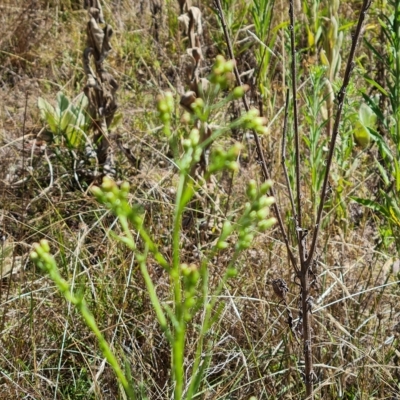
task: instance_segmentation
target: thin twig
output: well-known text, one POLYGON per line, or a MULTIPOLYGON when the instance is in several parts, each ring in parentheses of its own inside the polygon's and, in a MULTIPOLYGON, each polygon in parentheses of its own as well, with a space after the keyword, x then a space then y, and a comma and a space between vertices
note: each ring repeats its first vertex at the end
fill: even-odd
POLYGON ((284 124, 282 136, 282 142, 281 163, 285 178, 292 210, 292 215, 295 216, 296 214, 294 199, 293 193, 292 191, 290 182, 286 166, 286 144, 287 126, 289 106, 289 89, 287 89, 286 98, 285 112, 284 119, 284 124))
MULTIPOLYGON (((289 257, 294 268, 297 273, 298 269, 297 263, 289 243, 288 237, 284 226, 282 217, 279 208, 275 202, 272 206, 280 228, 282 236, 286 246, 289 257)), ((235 60, 230 38, 220 0, 213 0, 218 13, 222 26, 228 50, 229 59, 235 60)), ((265 180, 270 180, 270 175, 266 163, 259 138, 256 132, 252 131, 256 146, 257 152, 263 174, 265 180)), ((241 79, 236 64, 234 64, 234 74, 238 87, 242 85, 241 79)), ((246 96, 244 94, 243 99, 244 108, 248 112, 250 109, 246 96)), ((274 188, 270 188, 270 194, 276 199, 274 188)))
POLYGON ((362 27, 367 12, 373 0, 364 0, 361 10, 356 31, 353 37, 351 50, 349 55, 345 73, 342 86, 336 97, 337 105, 337 111, 334 124, 327 162, 324 180, 320 198, 320 202, 317 215, 317 218, 313 235, 312 242, 306 264, 307 269, 309 268, 312 262, 315 251, 319 233, 321 219, 326 197, 326 193, 328 185, 329 175, 336 143, 336 139, 339 132, 339 126, 348 84, 349 84, 351 73, 355 66, 354 59, 357 46, 361 35, 362 27))
POLYGON ((302 197, 301 193, 300 172, 300 145, 298 121, 297 91, 297 81, 296 60, 295 37, 295 28, 294 9, 293 0, 290 0, 289 7, 289 11, 290 23, 289 27, 290 33, 291 55, 292 61, 291 67, 292 85, 293 107, 294 136, 295 142, 295 167, 296 183, 297 213, 294 214, 296 221, 296 232, 298 239, 298 244, 301 264, 305 259, 305 252, 302 228, 302 220, 301 201, 302 197))

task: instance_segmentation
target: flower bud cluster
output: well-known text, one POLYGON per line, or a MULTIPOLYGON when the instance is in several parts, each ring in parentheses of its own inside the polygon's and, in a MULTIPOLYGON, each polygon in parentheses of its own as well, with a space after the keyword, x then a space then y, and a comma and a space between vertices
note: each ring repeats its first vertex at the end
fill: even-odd
POLYGON ((257 109, 252 109, 247 112, 247 113, 243 115, 242 120, 244 124, 245 128, 250 129, 255 131, 259 134, 264 134, 268 133, 268 128, 264 125, 266 125, 267 121, 265 117, 260 117, 257 109))
POLYGON ((216 58, 214 66, 211 75, 209 79, 211 83, 220 85, 223 88, 227 87, 229 83, 231 74, 234 68, 234 60, 225 60, 224 56, 219 55, 216 58))
POLYGON ((236 247, 239 250, 247 249, 251 244, 254 238, 256 232, 264 232, 275 224, 276 220, 275 218, 267 218, 269 215, 269 208, 275 202, 274 198, 266 195, 272 185, 272 181, 265 181, 258 190, 255 180, 251 180, 248 185, 246 193, 250 201, 246 203, 244 213, 238 223, 240 227, 238 231, 239 237, 236 247))
POLYGON ((127 182, 123 182, 119 187, 112 179, 108 177, 104 177, 101 187, 94 186, 91 190, 94 195, 99 202, 103 204, 108 208, 116 215, 120 217, 125 216, 123 217, 133 216, 134 213, 137 217, 137 213, 133 211, 135 211, 130 205, 128 201, 128 196, 130 187, 127 182))
POLYGON ((185 312, 185 316, 186 322, 190 320, 192 316, 190 311, 196 304, 196 292, 198 282, 200 278, 200 274, 197 265, 193 264, 188 265, 186 264, 181 264, 181 270, 183 279, 184 293, 184 300, 185 304, 184 306, 185 312))
POLYGON ((181 170, 188 170, 192 164, 192 162, 198 162, 200 159, 202 151, 201 147, 197 145, 200 143, 200 134, 199 129, 195 128, 191 130, 188 138, 183 140, 182 144, 185 152, 182 158, 178 163, 181 170))
POLYGON ((171 118, 171 115, 174 109, 174 102, 173 95, 171 92, 167 92, 164 97, 160 97, 158 98, 157 107, 159 114, 159 116, 164 125, 164 131, 168 138, 171 134, 170 129, 171 118))
POLYGON ((218 147, 213 150, 210 156, 210 162, 208 170, 210 174, 226 169, 230 170, 235 172, 239 170, 239 165, 237 159, 243 147, 240 143, 236 142, 227 152, 220 147, 218 147))
POLYGON ((39 243, 33 243, 33 250, 30 255, 31 260, 40 268, 49 274, 50 278, 56 283, 59 289, 63 293, 69 292, 69 287, 68 283, 62 278, 59 272, 54 258, 50 252, 50 247, 49 243, 46 239, 42 239, 39 243))

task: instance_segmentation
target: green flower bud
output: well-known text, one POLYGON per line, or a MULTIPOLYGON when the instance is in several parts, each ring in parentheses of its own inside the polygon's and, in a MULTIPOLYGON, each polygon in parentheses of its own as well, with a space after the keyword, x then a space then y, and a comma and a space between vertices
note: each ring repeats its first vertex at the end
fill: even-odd
POLYGON ((258 225, 258 229, 263 232, 269 229, 277 222, 276 218, 272 217, 273 218, 268 218, 270 219, 260 221, 258 225))
POLYGON ((231 159, 236 159, 239 155, 242 149, 243 149, 243 145, 241 143, 237 142, 228 150, 228 157, 231 159))
POLYGON ((125 182, 122 183, 120 187, 122 192, 125 194, 127 194, 129 191, 130 187, 129 183, 125 181, 125 182))
POLYGON ((260 220, 260 221, 265 219, 269 214, 269 208, 261 208, 261 209, 257 211, 257 219, 260 220))
POLYGON ((110 178, 106 176, 106 177, 103 178, 102 187, 101 185, 102 190, 107 192, 111 192, 116 186, 115 182, 110 178))
POLYGON ((235 87, 233 91, 232 90, 232 95, 234 99, 237 99, 242 98, 245 92, 245 88, 244 90, 243 86, 238 86, 240 87, 235 87))
POLYGON ((91 189, 92 194, 96 197, 100 199, 100 198, 104 197, 101 195, 103 195, 103 191, 97 186, 93 186, 91 189))
POLYGON ((48 240, 44 239, 43 238, 40 242, 40 245, 44 252, 49 253, 50 251, 50 246, 48 240))
POLYGON ((217 248, 218 249, 223 250, 229 247, 229 244, 225 241, 218 241, 216 246, 217 248))
POLYGON ((259 200, 259 204, 261 208, 268 207, 275 203, 275 199, 273 197, 269 196, 270 197, 265 196, 261 196, 259 200))
POLYGON ((190 140, 188 139, 184 139, 182 143, 183 146, 185 150, 186 150, 192 147, 192 144, 190 140))
POLYGON ((239 171, 240 165, 239 167, 239 163, 235 161, 232 161, 227 164, 227 168, 232 171, 235 172, 239 171))
POLYGON ((234 68, 235 62, 233 60, 230 60, 226 61, 223 68, 224 72, 232 72, 234 68))
POLYGON ((265 194, 266 194, 273 185, 273 181, 272 180, 268 180, 264 182, 263 182, 260 188, 260 193, 264 195, 265 194))
POLYGON ((200 133, 198 129, 192 129, 191 133, 190 131, 189 139, 191 143, 192 147, 194 147, 199 143, 200 137, 200 133))
POLYGON ((192 105, 191 106, 192 108, 196 108, 200 109, 204 108, 204 100, 201 98, 196 98, 196 99, 192 105))

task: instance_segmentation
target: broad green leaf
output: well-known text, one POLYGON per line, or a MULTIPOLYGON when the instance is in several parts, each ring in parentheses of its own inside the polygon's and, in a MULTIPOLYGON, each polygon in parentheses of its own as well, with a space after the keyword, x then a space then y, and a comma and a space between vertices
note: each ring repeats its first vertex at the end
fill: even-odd
POLYGON ((79 147, 84 137, 84 133, 78 126, 70 125, 69 125, 65 133, 65 136, 69 146, 75 148, 79 147))
POLYGON ((376 123, 376 116, 372 109, 367 105, 363 103, 360 107, 359 113, 359 117, 361 124, 368 128, 374 128, 376 123))
POLYGON ((58 92, 57 95, 57 110, 59 114, 60 118, 66 110, 70 107, 70 102, 68 98, 62 92, 58 92))
POLYGON ((68 109, 61 115, 60 128, 61 132, 66 132, 66 131, 70 124, 71 125, 75 125, 76 123, 77 118, 70 109, 68 109))
POLYGON ((41 118, 44 122, 48 124, 50 129, 52 133, 56 134, 59 130, 59 119, 55 110, 53 106, 45 100, 39 96, 38 101, 38 106, 40 113, 41 118))
POLYGON ((89 104, 89 102, 87 96, 82 91, 73 101, 73 103, 77 110, 80 111, 86 110, 89 104))
POLYGON ((371 137, 368 130, 363 124, 358 121, 357 120, 353 133, 355 142, 363 149, 365 149, 370 144, 371 138, 371 137))

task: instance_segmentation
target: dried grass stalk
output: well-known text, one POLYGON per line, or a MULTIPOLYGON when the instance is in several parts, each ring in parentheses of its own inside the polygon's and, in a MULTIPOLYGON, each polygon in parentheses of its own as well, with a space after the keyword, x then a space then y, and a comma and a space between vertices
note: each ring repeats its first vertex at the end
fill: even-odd
POLYGON ((89 20, 87 26, 87 46, 84 52, 83 57, 84 70, 87 78, 87 82, 84 91, 89 100, 89 113, 92 120, 93 137, 98 161, 104 168, 107 173, 112 172, 113 161, 112 152, 109 141, 109 129, 117 109, 116 94, 118 88, 118 84, 114 77, 104 69, 103 63, 112 49, 110 42, 113 32, 111 26, 107 24, 102 28, 99 24, 104 24, 104 19, 101 5, 99 0, 85 0, 84 4, 88 11, 89 20))

